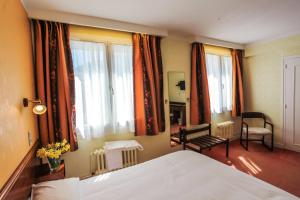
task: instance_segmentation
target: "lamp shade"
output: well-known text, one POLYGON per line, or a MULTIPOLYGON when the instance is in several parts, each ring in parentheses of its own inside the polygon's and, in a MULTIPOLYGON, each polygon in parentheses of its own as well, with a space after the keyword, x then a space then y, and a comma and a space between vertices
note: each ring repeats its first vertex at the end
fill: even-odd
POLYGON ((37 104, 33 106, 33 113, 34 113, 38 115, 44 114, 47 110, 47 107, 45 105, 41 104, 37 104))

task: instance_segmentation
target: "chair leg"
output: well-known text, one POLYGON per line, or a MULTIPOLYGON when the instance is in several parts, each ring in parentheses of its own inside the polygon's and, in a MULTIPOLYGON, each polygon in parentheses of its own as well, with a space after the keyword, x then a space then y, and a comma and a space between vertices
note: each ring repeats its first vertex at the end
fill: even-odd
POLYGON ((275 150, 274 149, 274 134, 272 132, 271 139, 271 151, 275 150))
POLYGON ((226 144, 226 157, 229 157, 229 139, 227 139, 226 144))
POLYGON ((244 149, 248 151, 248 132, 246 132, 246 139, 243 139, 243 130, 241 130, 240 139, 240 144, 244 149), (246 141, 246 145, 245 143, 246 141))
POLYGON ((240 144, 242 144, 242 138, 243 134, 242 136, 243 131, 241 131, 240 136, 240 144))
POLYGON ((248 141, 249 143, 248 138, 248 131, 246 134, 246 149, 248 152, 248 141))
MULTIPOLYGON (((244 141, 246 141, 246 139, 242 139, 242 136, 240 139, 240 144, 246 151, 247 149, 247 147, 244 141)), ((242 134, 241 133, 241 135, 242 135, 242 134)))
POLYGON ((265 146, 268 150, 273 151, 274 149, 274 136, 275 135, 271 134, 271 144, 270 145, 266 144, 264 140, 265 136, 263 136, 262 142, 263 146, 265 146))

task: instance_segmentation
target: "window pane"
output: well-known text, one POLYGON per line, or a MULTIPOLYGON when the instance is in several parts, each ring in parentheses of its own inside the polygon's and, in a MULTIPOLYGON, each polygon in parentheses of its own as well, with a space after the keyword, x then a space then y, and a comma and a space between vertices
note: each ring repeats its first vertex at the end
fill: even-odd
POLYGON ((115 133, 124 132, 134 132, 134 115, 133 92, 133 77, 132 54, 132 46, 126 45, 111 45, 111 70, 112 74, 113 102, 112 110, 113 116, 113 128, 115 133))
POLYGON ((232 60, 230 56, 222 56, 210 54, 206 54, 206 64, 210 96, 211 110, 214 113, 220 113, 226 111, 232 110, 232 60))
POLYGON ((84 138, 97 137, 106 132, 105 130, 109 127, 111 120, 111 111, 109 83, 109 75, 107 65, 105 44, 79 41, 71 41, 71 45, 75 77, 75 87, 76 100, 75 104, 77 112, 76 118, 77 128, 80 135, 84 138))
POLYGON ((221 73, 221 63, 220 56, 215 55, 211 54, 206 54, 206 64, 208 80, 209 90, 210 99, 211 111, 214 113, 221 113, 222 111, 222 92, 221 73))
POLYGON ((222 91, 223 99, 223 110, 226 111, 232 110, 232 61, 231 57, 227 56, 223 56, 225 57, 222 57, 222 75, 223 93, 222 91))

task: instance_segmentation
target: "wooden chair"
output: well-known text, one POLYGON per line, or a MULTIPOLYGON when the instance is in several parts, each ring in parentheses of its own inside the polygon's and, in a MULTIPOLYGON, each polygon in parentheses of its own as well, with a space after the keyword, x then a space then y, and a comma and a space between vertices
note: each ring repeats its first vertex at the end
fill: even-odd
POLYGON ((247 151, 248 149, 248 142, 251 141, 261 141, 263 145, 269 149, 271 151, 273 151, 274 145, 274 128, 272 123, 266 121, 266 118, 264 114, 260 112, 244 112, 243 111, 242 116, 240 139, 240 143, 247 151), (249 125, 243 120, 249 118, 262 119, 264 123, 264 127, 249 127, 249 125), (267 146, 265 143, 265 136, 266 136, 269 135, 271 136, 271 146, 267 146), (261 139, 257 139, 249 138, 249 136, 254 136, 252 135, 258 136, 262 136, 262 138, 261 139), (271 129, 266 128, 266 125, 269 125, 271 129), (243 138, 243 135, 246 135, 246 138, 243 138), (244 141, 246 141, 246 144, 244 144, 244 141))
POLYGON ((187 130, 185 129, 181 129, 181 133, 180 134, 183 141, 183 149, 190 149, 200 153, 205 149, 210 149, 214 146, 221 144, 226 144, 226 157, 228 157, 229 153, 229 139, 227 139, 216 136, 211 135, 211 124, 205 124, 205 125, 199 128, 187 130), (208 131, 208 134, 201 134, 201 132, 205 132, 203 131, 208 131), (193 135, 197 135, 194 138, 193 135))

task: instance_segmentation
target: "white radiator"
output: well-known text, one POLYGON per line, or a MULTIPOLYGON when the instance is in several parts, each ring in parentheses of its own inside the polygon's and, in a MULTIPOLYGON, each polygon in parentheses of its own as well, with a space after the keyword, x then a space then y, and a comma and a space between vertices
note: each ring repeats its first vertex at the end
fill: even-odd
MULTIPOLYGON (((91 169, 90 168, 91 174, 101 174, 107 172, 108 172, 105 155, 104 149, 98 149, 91 153, 90 163, 91 169), (93 166, 96 166, 94 170, 93 167, 93 166)), ((134 149, 123 150, 122 153, 123 168, 138 164, 137 154, 138 148, 136 148, 134 149)))
POLYGON ((234 122, 230 121, 226 121, 226 122, 219 123, 217 124, 217 128, 216 132, 217 136, 219 136, 223 138, 230 139, 234 137, 234 122))

